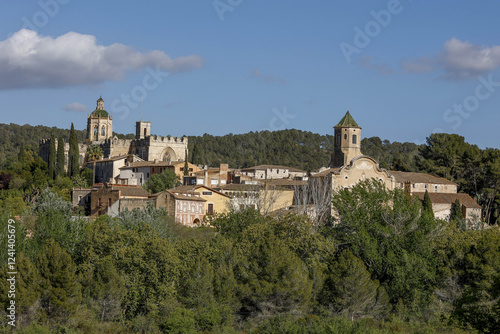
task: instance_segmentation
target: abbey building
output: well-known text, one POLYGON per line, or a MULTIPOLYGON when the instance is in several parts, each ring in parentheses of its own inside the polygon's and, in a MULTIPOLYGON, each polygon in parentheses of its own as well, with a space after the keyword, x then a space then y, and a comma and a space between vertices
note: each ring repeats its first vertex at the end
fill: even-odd
MULTIPOLYGON (((188 137, 166 137, 151 135, 151 121, 136 121, 136 134, 135 139, 119 139, 113 132, 113 117, 105 110, 104 101, 101 96, 97 101, 97 105, 94 111, 87 117, 87 130, 86 141, 83 143, 79 143, 80 163, 83 167, 88 159, 87 152, 89 145, 100 145, 103 151, 103 160, 109 159, 112 160, 121 157, 134 156, 140 160, 149 161, 155 161, 172 162, 183 161, 188 145, 188 137)), ((50 139, 41 139, 39 147, 39 153, 44 161, 48 161, 49 150, 50 146, 50 139)), ((69 147, 69 143, 65 143, 65 164, 67 167, 69 147)))

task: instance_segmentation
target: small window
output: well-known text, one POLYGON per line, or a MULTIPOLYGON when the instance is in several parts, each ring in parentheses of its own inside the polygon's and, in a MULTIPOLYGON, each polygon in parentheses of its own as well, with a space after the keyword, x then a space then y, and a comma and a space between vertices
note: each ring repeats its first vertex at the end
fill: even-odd
POLYGON ((148 179, 150 175, 148 171, 147 174, 148 179))
POLYGON ((435 192, 436 191, 438 190, 438 186, 436 184, 434 188, 435 188, 435 192))
POLYGON ((112 206, 111 205, 111 198, 108 198, 108 207, 112 206))
POLYGON ((426 189, 428 189, 428 185, 426 183, 424 187, 426 189))
POLYGON ((353 144, 357 144, 357 135, 352 135, 352 142, 353 144))
POLYGON ((211 203, 207 205, 209 206, 208 207, 207 214, 209 215, 213 215, 214 213, 214 205, 215 204, 211 203))
POLYGON ((204 191, 203 190, 202 195, 207 196, 211 196, 214 194, 210 191, 204 191))
POLYGON ((344 134, 344 140, 347 140, 347 134, 344 134))
POLYGON ((98 200, 98 206, 100 207, 102 205, 102 201, 100 197, 98 200))

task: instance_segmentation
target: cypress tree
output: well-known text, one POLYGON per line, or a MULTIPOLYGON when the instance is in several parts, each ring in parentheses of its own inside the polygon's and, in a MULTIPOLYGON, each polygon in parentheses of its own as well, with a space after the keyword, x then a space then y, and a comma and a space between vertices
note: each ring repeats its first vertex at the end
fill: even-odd
POLYGON ((434 213, 432 207, 432 202, 429 194, 427 190, 426 190, 424 195, 423 204, 423 212, 428 214, 433 216, 434 218, 434 213))
POLYGON ((53 134, 50 139, 49 155, 48 160, 48 174, 49 178, 54 179, 55 179, 56 175, 56 154, 55 139, 53 134))
POLYGON ((56 157, 55 177, 64 175, 65 154, 64 149, 64 141, 63 137, 59 137, 58 142, 56 157))
POLYGON ((195 144, 194 143, 191 162, 196 165, 202 164, 201 163, 201 162, 199 150, 197 145, 195 144))
POLYGON ((451 211, 451 215, 450 220, 453 221, 458 222, 463 218, 462 213, 461 204, 458 197, 452 206, 451 211))
POLYGON ((189 176, 189 170, 188 157, 187 148, 185 151, 185 157, 184 172, 184 176, 189 176))
POLYGON ((69 144, 69 146, 70 144, 68 156, 69 154, 68 171, 68 176, 71 177, 79 174, 79 152, 78 141, 74 127, 73 122, 71 125, 69 144))

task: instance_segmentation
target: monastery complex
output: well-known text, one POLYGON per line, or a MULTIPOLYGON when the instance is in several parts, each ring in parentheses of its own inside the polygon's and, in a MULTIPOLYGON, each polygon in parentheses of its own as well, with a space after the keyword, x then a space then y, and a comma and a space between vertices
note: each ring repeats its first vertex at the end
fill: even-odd
MULTIPOLYGON (((443 178, 421 173, 391 171, 380 168, 376 160, 361 153, 361 128, 348 111, 334 127, 334 145, 330 165, 312 173, 285 166, 262 165, 241 169, 232 169, 222 162, 218 167, 198 166, 184 161, 188 148, 188 137, 163 137, 151 135, 151 122, 136 121, 136 134, 134 139, 119 139, 113 135, 113 117, 104 109, 104 100, 99 97, 95 110, 88 116, 86 142, 79 143, 80 165, 94 168, 94 161, 88 161, 87 151, 90 144, 102 147, 103 157, 95 162, 95 182, 92 188, 73 188, 73 205, 83 207, 89 215, 94 217, 104 214, 115 216, 124 210, 143 209, 149 206, 165 209, 177 221, 188 226, 196 226, 209 222, 212 215, 251 206, 266 214, 276 214, 293 210, 305 213, 318 219, 319 206, 328 206, 328 214, 333 213, 329 207, 332 192, 340 189, 351 188, 361 180, 374 179, 383 183, 390 190, 399 188, 422 199, 427 190, 431 199, 436 218, 448 220, 456 201, 460 202, 463 217, 470 222, 477 221, 481 218, 481 208, 469 195, 457 192, 457 184, 443 178), (182 185, 156 194, 150 194, 142 187, 153 174, 161 174, 166 169, 172 169, 182 180, 182 185), (321 184, 321 196, 309 196, 321 184)), ((47 162, 50 140, 45 139, 40 141, 39 154, 47 162)), ((65 143, 66 162, 70 144, 65 143)))

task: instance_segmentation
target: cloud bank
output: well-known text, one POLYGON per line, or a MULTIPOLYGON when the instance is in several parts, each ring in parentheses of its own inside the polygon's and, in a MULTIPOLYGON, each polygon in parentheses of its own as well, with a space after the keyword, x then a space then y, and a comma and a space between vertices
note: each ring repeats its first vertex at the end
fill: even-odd
POLYGON ((199 56, 195 55, 173 58, 161 51, 138 52, 132 47, 117 43, 108 46, 98 45, 95 36, 70 32, 55 38, 40 35, 34 31, 23 28, 4 41, 0 41, 0 89, 32 88, 47 87, 51 88, 72 85, 95 84, 110 80, 117 81, 122 80, 128 71, 139 71, 148 67, 173 73, 189 71, 201 67, 204 60, 199 56))
POLYGON ((407 73, 421 73, 435 71, 441 71, 444 79, 457 81, 473 79, 483 75, 500 67, 500 46, 491 46, 491 47, 475 45, 466 41, 464 42, 454 38, 445 42, 442 50, 438 55, 431 57, 425 57, 401 63, 403 70, 407 73))
POLYGON ((88 111, 88 109, 85 105, 80 103, 75 102, 65 105, 63 108, 63 110, 67 111, 86 112, 88 111))

